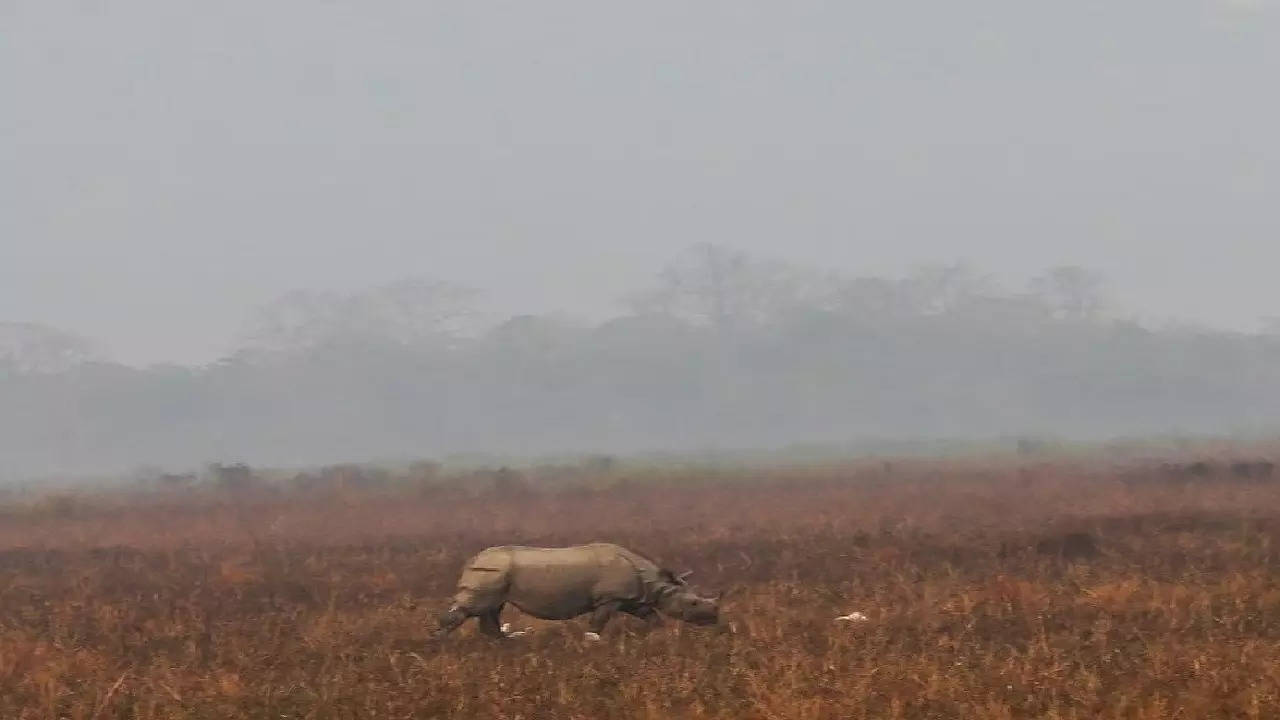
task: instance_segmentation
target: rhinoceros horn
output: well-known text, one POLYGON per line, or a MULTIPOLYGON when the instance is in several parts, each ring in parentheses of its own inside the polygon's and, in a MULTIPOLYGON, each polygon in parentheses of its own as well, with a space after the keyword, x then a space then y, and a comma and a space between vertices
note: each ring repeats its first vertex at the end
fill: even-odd
POLYGON ((686 571, 676 576, 676 580, 681 583, 686 582, 687 578, 693 574, 693 571, 686 571))

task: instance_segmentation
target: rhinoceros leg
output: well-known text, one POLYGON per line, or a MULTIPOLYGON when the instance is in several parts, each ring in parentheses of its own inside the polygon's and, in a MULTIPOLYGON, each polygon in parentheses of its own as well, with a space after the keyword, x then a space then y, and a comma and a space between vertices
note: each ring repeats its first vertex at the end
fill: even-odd
POLYGON ((492 638, 499 639, 507 639, 506 633, 502 633, 500 619, 501 605, 497 608, 485 611, 479 615, 479 628, 482 633, 492 638))
POLYGON ((602 604, 596 607, 589 622, 589 628, 591 633, 600 634, 606 625, 618 610, 621 604, 615 601, 602 604))
POLYGON ((622 610, 653 625, 661 625, 662 621, 661 616, 649 605, 642 605, 625 608, 622 610))

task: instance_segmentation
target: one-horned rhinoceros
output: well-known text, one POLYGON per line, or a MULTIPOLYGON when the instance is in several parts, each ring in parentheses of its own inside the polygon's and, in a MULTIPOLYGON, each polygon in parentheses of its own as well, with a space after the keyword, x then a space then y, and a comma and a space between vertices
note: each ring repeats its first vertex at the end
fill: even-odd
POLYGON ((451 608, 440 616, 437 638, 445 636, 471 617, 478 617, 481 632, 494 638, 504 637, 498 616, 508 602, 528 614, 543 619, 565 620, 591 612, 588 637, 595 640, 613 615, 620 611, 645 619, 657 620, 655 609, 666 616, 705 626, 718 622, 718 597, 700 597, 684 582, 689 573, 677 575, 634 552, 614 544, 600 543, 560 548, 513 546, 490 547, 473 556, 463 568, 451 608))

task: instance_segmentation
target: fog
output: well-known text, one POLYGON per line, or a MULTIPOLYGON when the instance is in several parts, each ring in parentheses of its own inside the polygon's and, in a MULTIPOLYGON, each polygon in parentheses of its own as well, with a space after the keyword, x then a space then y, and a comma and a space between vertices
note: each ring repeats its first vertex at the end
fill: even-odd
POLYGON ((658 3, 624 9, 600 3, 64 2, 0 2, 0 474, 212 461, 319 462, 471 451, 601 451, 848 441, 850 437, 1042 432, 1093 435, 1271 427, 1275 397, 1274 316, 1279 316, 1280 188, 1280 6, 1270 0, 1041 4, 658 3), (709 293, 705 242, 744 285, 709 293), (1086 309, 1066 302, 1053 277, 1092 297, 1086 309), (668 266, 702 291, 671 287, 668 266))

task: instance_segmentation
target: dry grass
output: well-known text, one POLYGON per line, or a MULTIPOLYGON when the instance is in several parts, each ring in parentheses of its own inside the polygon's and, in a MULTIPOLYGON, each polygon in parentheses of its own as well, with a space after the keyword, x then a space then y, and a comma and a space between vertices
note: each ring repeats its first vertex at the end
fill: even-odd
POLYGON ((1159 469, 922 462, 820 469, 652 476, 621 483, 622 469, 532 492, 504 477, 502 491, 468 492, 439 483, 220 493, 196 488, 102 493, 40 500, 12 499, 0 515, 0 717, 7 718, 783 718, 1184 718, 1280 716, 1280 567, 1280 484, 1228 477, 1171 480, 1159 469), (598 647, 581 643, 582 623, 539 623, 507 613, 514 624, 535 626, 533 634, 500 645, 481 639, 470 625, 440 646, 428 637, 466 556, 492 543, 566 544, 593 540, 618 541, 679 568, 693 568, 704 587, 730 589, 720 630, 616 620, 598 647), (836 624, 832 618, 855 609, 871 617, 862 625, 836 624))

